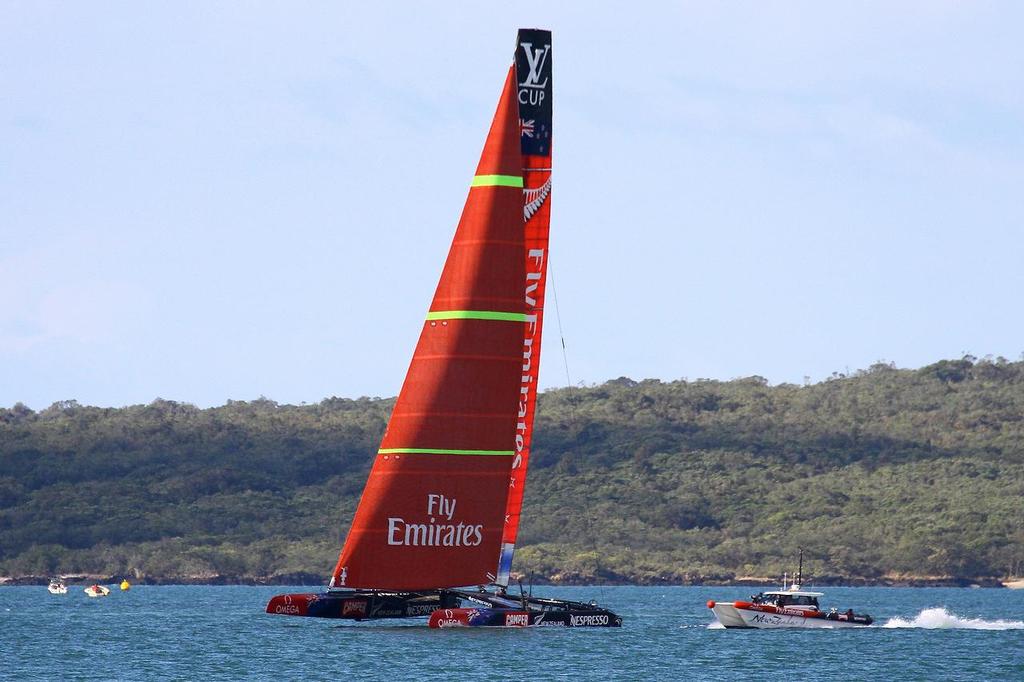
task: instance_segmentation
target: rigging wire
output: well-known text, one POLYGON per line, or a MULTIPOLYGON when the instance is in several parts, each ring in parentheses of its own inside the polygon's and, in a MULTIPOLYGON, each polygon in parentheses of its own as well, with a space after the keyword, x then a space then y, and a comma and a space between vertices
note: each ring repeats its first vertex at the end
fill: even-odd
MULTIPOLYGON (((549 255, 548 269, 551 282, 552 294, 555 306, 556 319, 560 338, 564 366, 566 378, 566 383, 567 389, 571 390, 573 386, 570 375, 567 357, 567 353, 559 307, 553 266, 549 255)), ((569 404, 573 405, 571 399, 569 404)), ((570 415, 574 414, 571 410, 570 415)))
MULTIPOLYGON (((553 264, 549 257, 548 270, 555 310, 556 318, 562 351, 564 370, 565 368, 567 394, 569 405, 569 423, 572 436, 573 449, 578 453, 578 434, 575 396, 573 392, 575 387, 572 382, 570 374, 567 356, 567 351, 558 301, 553 264)), ((585 526, 585 535, 590 539, 590 543, 595 555, 595 579, 600 569, 600 552, 596 542, 592 514, 592 510, 586 509, 582 515, 585 526)), ((598 584, 597 588, 601 601, 605 603, 605 593, 602 585, 598 584)))

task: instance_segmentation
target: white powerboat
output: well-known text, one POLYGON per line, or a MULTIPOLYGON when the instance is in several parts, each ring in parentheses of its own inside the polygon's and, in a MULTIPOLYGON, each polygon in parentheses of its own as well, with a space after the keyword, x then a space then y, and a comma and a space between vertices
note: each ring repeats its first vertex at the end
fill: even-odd
POLYGON ((104 597, 109 595, 110 591, 106 586, 95 584, 83 589, 87 596, 92 597, 104 597))
POLYGON ((68 593, 68 589, 64 581, 59 578, 53 578, 49 583, 48 588, 47 588, 50 593, 56 595, 63 595, 68 593))
POLYGON ((826 628, 861 627, 870 625, 874 620, 868 614, 855 614, 852 609, 841 611, 834 608, 826 612, 820 608, 818 598, 825 596, 820 592, 806 591, 801 588, 802 576, 802 550, 797 580, 787 587, 784 577, 782 589, 763 592, 751 597, 749 601, 737 601, 720 603, 710 600, 707 604, 725 628, 826 628))

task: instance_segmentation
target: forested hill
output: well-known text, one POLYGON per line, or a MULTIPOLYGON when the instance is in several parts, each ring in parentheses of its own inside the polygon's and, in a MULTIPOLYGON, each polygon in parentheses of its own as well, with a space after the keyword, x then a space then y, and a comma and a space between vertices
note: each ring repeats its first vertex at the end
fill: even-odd
MULTIPOLYGON (((811 572, 820 578, 951 577, 970 581, 1024 572, 1024 363, 965 358, 904 371, 883 365, 809 386, 769 385, 758 377, 728 381, 611 381, 603 385, 546 392, 541 399, 516 571, 557 581, 682 582, 776 575, 791 567, 798 545, 806 548, 811 572)), ((0 575, 73 573, 130 574, 154 580, 292 578, 300 572, 323 576, 333 566, 393 400, 331 398, 313 406, 286 406, 264 399, 207 409, 166 401, 117 409, 58 403, 38 413, 20 405, 0 410, 0 575)))

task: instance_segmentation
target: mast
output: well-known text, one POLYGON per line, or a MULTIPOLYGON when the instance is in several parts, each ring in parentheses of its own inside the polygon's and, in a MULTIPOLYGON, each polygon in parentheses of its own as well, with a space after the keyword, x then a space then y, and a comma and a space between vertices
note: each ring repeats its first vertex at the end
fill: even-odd
POLYGON ((525 277, 520 289, 528 320, 522 337, 521 372, 519 381, 515 444, 496 583, 504 588, 508 586, 521 515, 536 409, 549 241, 552 156, 552 80, 551 31, 521 28, 517 36, 514 67, 520 129, 519 134, 522 158, 525 277))

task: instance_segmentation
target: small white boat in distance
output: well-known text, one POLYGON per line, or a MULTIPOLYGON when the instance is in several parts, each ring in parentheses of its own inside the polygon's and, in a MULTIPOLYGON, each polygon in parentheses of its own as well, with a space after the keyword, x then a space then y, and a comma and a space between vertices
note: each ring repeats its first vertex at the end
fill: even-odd
POLYGON ((110 594, 110 590, 106 586, 95 584, 83 589, 87 596, 92 597, 104 597, 110 594))
POLYGON ((48 588, 47 588, 50 593, 56 595, 63 595, 68 593, 68 588, 61 578, 53 578, 49 583, 48 588))
POLYGON ((818 598, 825 596, 820 592, 801 590, 802 572, 802 549, 797 580, 787 587, 785 577, 782 589, 760 593, 751 597, 749 601, 737 601, 729 603, 718 603, 710 599, 707 605, 725 628, 833 628, 867 626, 874 621, 868 614, 855 614, 852 609, 842 612, 834 608, 826 612, 820 609, 818 598))

